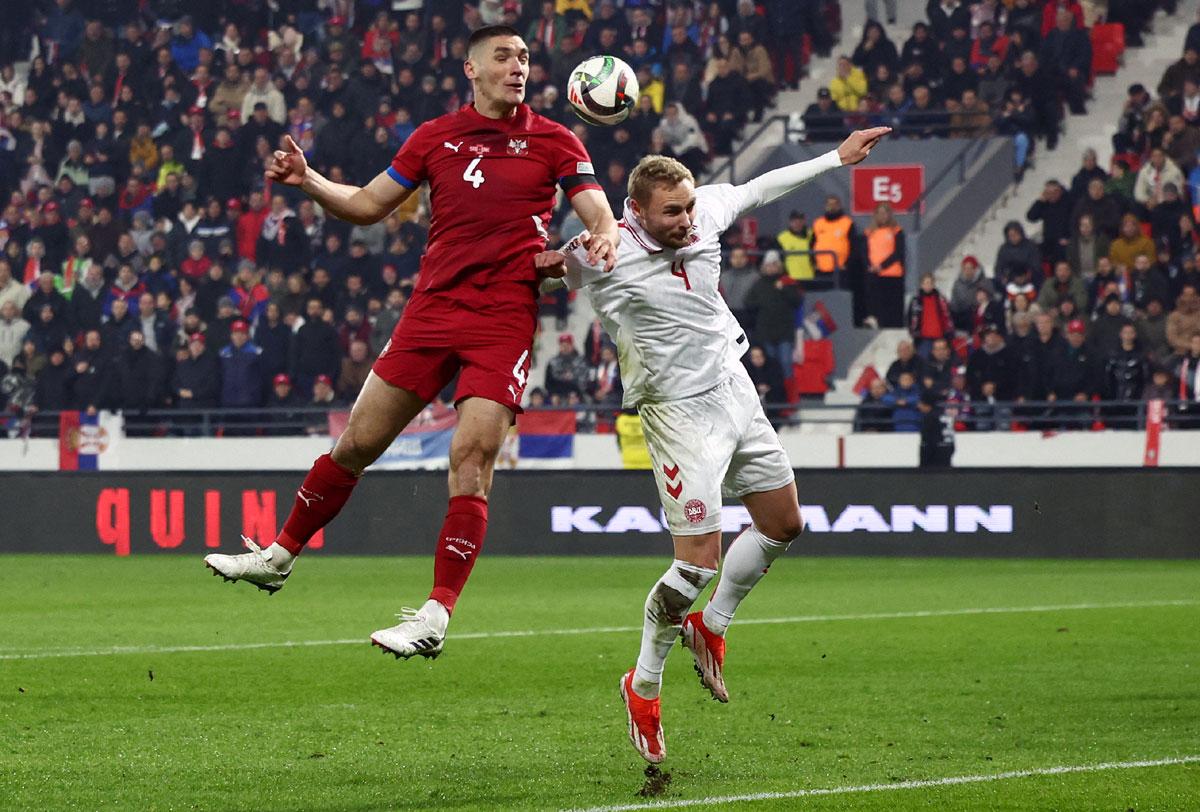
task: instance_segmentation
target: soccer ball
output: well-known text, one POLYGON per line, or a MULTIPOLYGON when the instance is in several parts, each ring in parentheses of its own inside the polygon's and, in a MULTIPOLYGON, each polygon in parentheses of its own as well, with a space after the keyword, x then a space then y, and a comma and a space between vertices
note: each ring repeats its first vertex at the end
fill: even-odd
POLYGON ((589 58, 580 64, 572 71, 567 88, 567 98, 577 116, 590 125, 611 126, 624 121, 638 101, 639 87, 636 74, 628 64, 614 56, 602 55, 589 58))

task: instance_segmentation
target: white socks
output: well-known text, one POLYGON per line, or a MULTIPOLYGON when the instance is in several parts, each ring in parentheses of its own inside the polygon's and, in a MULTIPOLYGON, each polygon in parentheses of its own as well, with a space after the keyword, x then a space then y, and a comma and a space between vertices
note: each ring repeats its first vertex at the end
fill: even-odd
POLYGON ((680 631, 681 625, 692 604, 715 575, 716 570, 696 566, 676 559, 651 590, 647 598, 641 647, 631 686, 637 695, 647 699, 653 699, 659 696, 665 660, 680 631))
POLYGON ((725 557, 717 586, 710 601, 703 611, 703 622, 710 631, 720 635, 724 635, 739 604, 763 576, 772 563, 787 549, 792 540, 781 542, 770 539, 761 533, 754 525, 750 525, 732 543, 725 557))
POLYGON ((280 573, 289 573, 296 556, 275 541, 264 550, 270 555, 267 559, 280 573))

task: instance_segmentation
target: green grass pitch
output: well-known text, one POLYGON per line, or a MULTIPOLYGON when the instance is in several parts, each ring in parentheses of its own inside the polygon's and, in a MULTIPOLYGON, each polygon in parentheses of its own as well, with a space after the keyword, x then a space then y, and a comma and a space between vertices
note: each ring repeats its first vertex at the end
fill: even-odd
MULTIPOLYGON (((679 647, 668 662, 663 698, 670 782, 658 796, 642 797, 644 766, 628 743, 616 682, 636 657, 643 599, 667 558, 482 558, 460 605, 442 658, 395 662, 365 641, 404 604, 419 605, 429 585, 428 558, 322 558, 317 553, 302 561, 285 589, 274 597, 211 577, 196 557, 0 556, 0 809, 575 809, 822 789, 838 794, 739 802, 743 809, 1043 809, 1180 810, 1200 808, 1200 745, 1200 562, 1133 562, 810 559, 789 555, 746 601, 730 633, 726 674, 733 702, 721 706, 705 697, 679 647), (947 786, 844 791, 870 785, 1165 759, 1186 763, 1010 778, 947 786)), ((712 800, 691 808, 731 808, 712 800)))

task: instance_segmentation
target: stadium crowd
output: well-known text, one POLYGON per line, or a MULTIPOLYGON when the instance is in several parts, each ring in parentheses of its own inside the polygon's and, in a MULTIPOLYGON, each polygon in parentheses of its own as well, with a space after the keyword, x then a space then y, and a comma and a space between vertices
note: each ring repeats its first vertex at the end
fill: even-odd
MULTIPOLYGON (((345 404, 352 400, 406 305, 427 234, 427 209, 415 200, 375 227, 354 227, 325 215, 297 190, 266 181, 262 170, 285 133, 300 144, 310 162, 333 180, 363 184, 384 168, 418 125, 471 101, 463 67, 468 32, 482 24, 507 22, 525 33, 532 54, 526 101, 536 110, 571 127, 586 144, 608 197, 619 211, 631 164, 648 151, 672 154, 699 173, 713 157, 728 153, 742 126, 771 106, 778 85, 799 82, 803 40, 832 48, 819 1, 637 3, 596 0, 436 0, 402 3, 296 0, 270 4, 231 2, 43 0, 8 9, 0 40, 0 375, 4 399, 24 389, 30 410, 120 408, 130 417, 151 409, 345 404), (569 114, 561 91, 573 66, 594 53, 620 53, 638 72, 642 95, 634 114, 618 128, 590 128, 569 114)), ((604 400, 620 385, 612 381, 579 394, 604 400)), ((588 357, 611 378, 615 367, 597 350, 588 357)), ((553 385, 554 397, 567 397, 572 386, 553 385)))
POLYGON ((1113 156, 1106 169, 1093 149, 1084 150, 1079 169, 1068 183, 1050 179, 1029 207, 1025 219, 1042 227, 1039 241, 1031 239, 1021 221, 1008 222, 990 273, 975 256, 965 256, 948 298, 936 289, 931 276, 922 277, 920 291, 909 301, 905 326, 912 338, 899 344, 897 357, 883 377, 869 382, 855 422, 861 431, 913 431, 915 408, 923 391, 957 405, 961 428, 992 429, 1131 427, 1139 426, 1139 403, 1161 399, 1169 404, 1167 422, 1178 427, 1200 427, 1200 270, 1197 266, 1200 204, 1200 22, 1189 28, 1182 56, 1165 71, 1153 93, 1141 83, 1131 85, 1112 140, 1113 156), (1125 402, 1100 408, 1087 406, 1096 400, 1125 402))

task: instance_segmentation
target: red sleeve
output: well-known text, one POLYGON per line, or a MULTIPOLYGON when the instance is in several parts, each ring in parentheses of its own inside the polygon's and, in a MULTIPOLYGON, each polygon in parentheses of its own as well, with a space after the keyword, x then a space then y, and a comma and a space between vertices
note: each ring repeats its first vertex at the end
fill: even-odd
POLYGON ((400 148, 386 171, 389 176, 398 183, 408 189, 414 189, 427 179, 426 166, 426 159, 430 137, 427 124, 416 129, 400 148))
POLYGON ((558 183, 566 194, 570 198, 580 191, 587 189, 603 190, 596 179, 594 169, 586 149, 575 134, 563 127, 560 131, 560 137, 556 139, 555 163, 554 170, 558 183))

